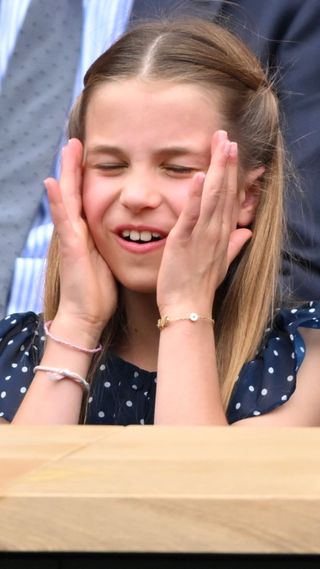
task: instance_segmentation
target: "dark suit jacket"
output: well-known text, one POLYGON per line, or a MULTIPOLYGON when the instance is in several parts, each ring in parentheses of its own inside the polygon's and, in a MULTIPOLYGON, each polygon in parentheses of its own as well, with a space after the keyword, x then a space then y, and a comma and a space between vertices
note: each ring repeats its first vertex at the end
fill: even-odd
POLYGON ((242 38, 271 70, 278 68, 277 88, 280 99, 283 118, 283 127, 287 149, 299 178, 300 190, 293 188, 293 182, 287 181, 286 214, 289 233, 288 250, 294 256, 291 260, 285 254, 283 265, 283 284, 292 285, 293 293, 303 299, 320 299, 320 206, 319 187, 320 165, 320 33, 320 1, 313 0, 238 0, 239 9, 232 4, 223 3, 223 15, 233 19, 236 30, 242 38))

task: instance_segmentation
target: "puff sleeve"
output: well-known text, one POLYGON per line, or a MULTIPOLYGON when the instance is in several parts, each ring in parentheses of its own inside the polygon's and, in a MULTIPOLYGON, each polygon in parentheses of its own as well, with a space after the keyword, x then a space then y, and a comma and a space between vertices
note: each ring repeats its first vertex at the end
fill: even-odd
POLYGON ((25 394, 33 379, 33 369, 41 359, 45 339, 42 333, 41 318, 32 312, 28 312, 23 314, 14 314, 3 319, 0 323, 0 416, 10 422, 13 418, 22 401, 25 394))

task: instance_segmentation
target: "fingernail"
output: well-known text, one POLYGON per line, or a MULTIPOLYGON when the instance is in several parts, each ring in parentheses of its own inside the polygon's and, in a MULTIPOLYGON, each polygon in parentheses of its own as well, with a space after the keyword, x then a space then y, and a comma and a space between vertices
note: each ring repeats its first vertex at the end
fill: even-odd
POLYGON ((233 142, 230 143, 229 157, 235 159, 237 158, 238 151, 238 147, 237 143, 233 142))
POLYGON ((227 132, 223 130, 219 130, 218 133, 218 140, 221 141, 225 140, 227 136, 227 132))

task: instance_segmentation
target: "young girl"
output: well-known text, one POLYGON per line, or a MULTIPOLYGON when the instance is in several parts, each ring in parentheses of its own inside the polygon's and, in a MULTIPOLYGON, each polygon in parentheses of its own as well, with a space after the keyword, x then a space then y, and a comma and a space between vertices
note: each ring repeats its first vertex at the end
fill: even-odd
POLYGON ((299 308, 281 309, 277 290, 282 239, 283 151, 276 95, 256 59, 235 37, 217 25, 197 20, 142 24, 126 34, 94 63, 85 76, 83 92, 70 116, 70 141, 63 150, 61 180, 46 179, 55 230, 48 259, 44 319, 32 313, 12 315, 0 324, 0 409, 2 420, 20 424, 63 424, 83 422, 105 424, 254 425, 320 425, 320 362, 319 305, 311 302, 299 308))

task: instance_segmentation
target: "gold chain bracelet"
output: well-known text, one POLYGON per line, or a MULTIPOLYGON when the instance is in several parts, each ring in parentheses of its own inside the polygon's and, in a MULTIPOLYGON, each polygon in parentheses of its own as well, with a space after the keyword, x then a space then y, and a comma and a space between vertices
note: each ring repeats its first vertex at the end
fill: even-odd
POLYGON ((157 324, 157 326, 160 331, 167 326, 170 322, 188 320, 193 323, 197 322, 199 320, 205 320, 211 322, 213 325, 215 322, 213 319, 203 316, 198 315, 196 312, 192 312, 186 317, 169 318, 168 316, 164 316, 158 319, 157 324))

